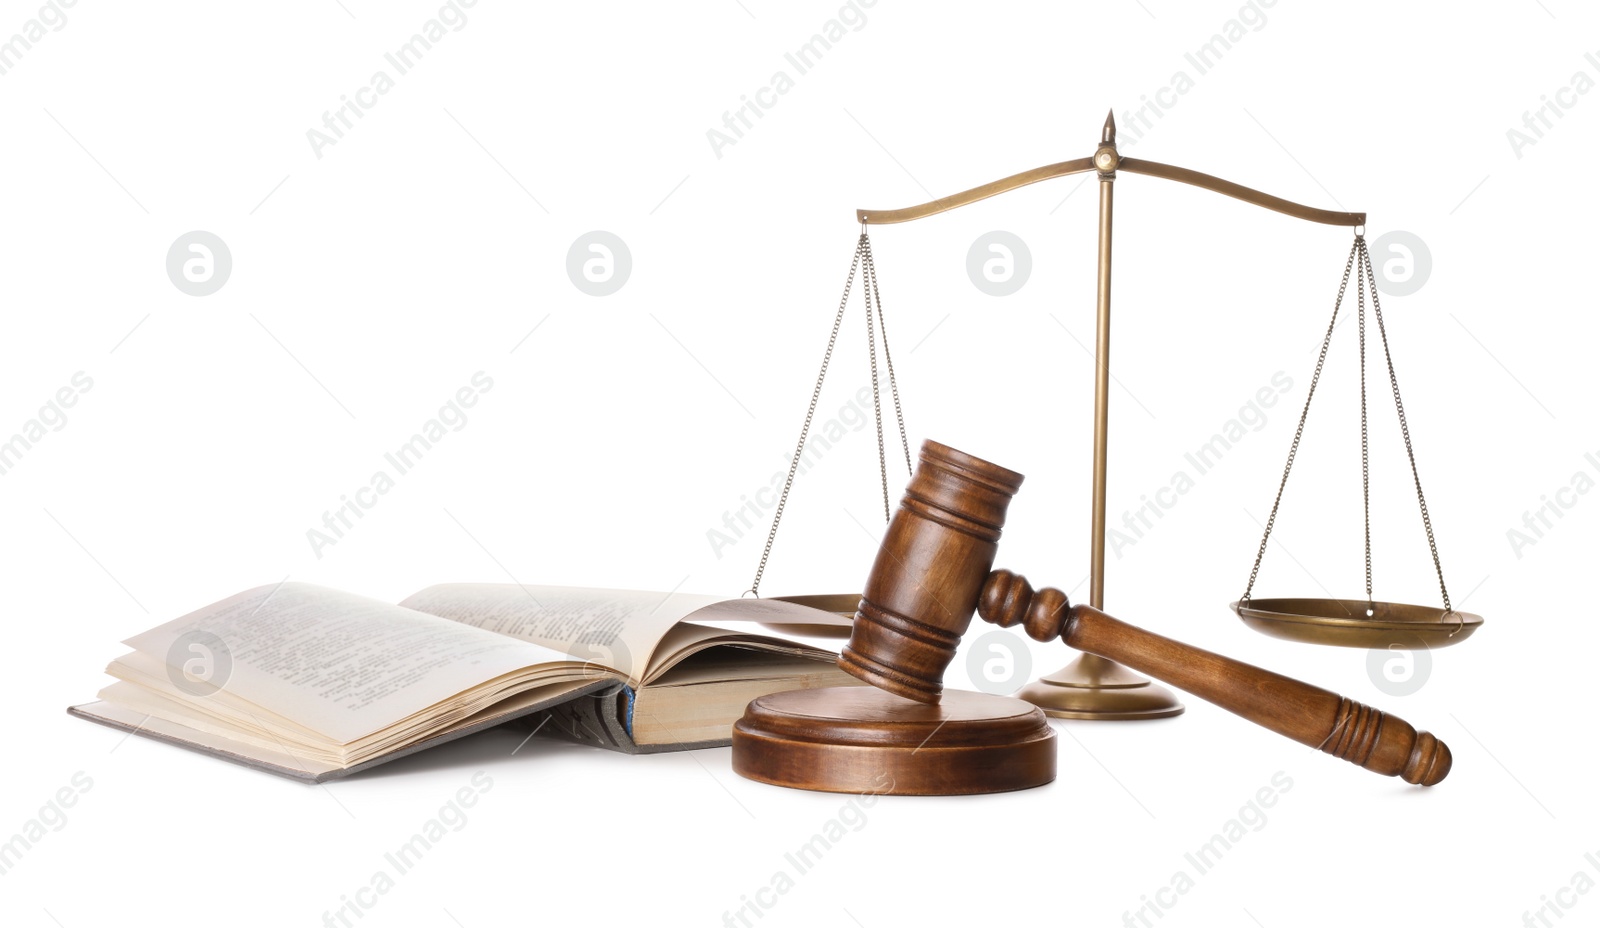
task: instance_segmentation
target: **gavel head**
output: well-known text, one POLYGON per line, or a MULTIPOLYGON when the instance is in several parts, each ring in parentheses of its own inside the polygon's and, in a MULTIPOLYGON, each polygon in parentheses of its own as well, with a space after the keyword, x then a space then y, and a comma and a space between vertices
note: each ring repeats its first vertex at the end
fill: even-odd
POLYGON ((924 703, 939 703, 943 677, 971 620, 995 556, 1008 505, 1024 476, 930 440, 921 446, 917 468, 884 537, 857 610, 848 644, 839 656, 839 667, 857 678, 892 693, 924 703))

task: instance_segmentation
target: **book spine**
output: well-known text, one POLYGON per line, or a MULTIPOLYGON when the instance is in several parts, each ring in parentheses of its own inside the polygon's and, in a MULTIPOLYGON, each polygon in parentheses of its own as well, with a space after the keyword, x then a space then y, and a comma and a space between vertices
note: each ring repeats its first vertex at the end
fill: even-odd
POLYGON ((628 754, 641 753, 631 734, 632 712, 635 694, 632 687, 624 687, 619 691, 605 691, 575 698, 528 718, 539 734, 628 754))

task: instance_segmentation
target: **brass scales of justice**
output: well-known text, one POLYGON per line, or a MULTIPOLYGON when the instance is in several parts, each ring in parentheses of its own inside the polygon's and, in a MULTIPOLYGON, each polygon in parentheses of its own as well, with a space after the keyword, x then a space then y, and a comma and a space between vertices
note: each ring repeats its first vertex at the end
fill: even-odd
MULTIPOLYGON (((1297 203, 1194 170, 1120 155, 1117 148, 1115 119, 1109 112, 1093 155, 1039 167, 930 202, 895 210, 856 210, 861 233, 800 436, 750 591, 757 595, 801 457, 858 269, 865 298, 868 342, 886 523, 890 512, 876 348, 879 334, 908 475, 911 459, 867 230, 868 226, 907 222, 938 214, 1041 181, 1095 171, 1099 189, 1091 537, 1088 605, 1103 608, 1104 592, 1109 404, 1113 187, 1119 171, 1179 181, 1309 222, 1352 227, 1354 238, 1286 464, 1243 596, 1230 607, 1251 628, 1274 637, 1310 643, 1365 648, 1436 648, 1462 642, 1483 623, 1481 617, 1454 609, 1449 597, 1390 352, 1371 261, 1364 238, 1366 213, 1325 210, 1297 203), (1308 598, 1255 599, 1251 596, 1288 481, 1352 273, 1356 276, 1361 372, 1361 432, 1367 593, 1364 599, 1308 598), (1381 601, 1373 599, 1366 382, 1366 297, 1369 292, 1426 535, 1438 579, 1443 608, 1381 601)), ((1158 719, 1182 714, 1184 708, 1170 690, 1105 657, 1084 652, 1069 665, 1026 686, 1017 695, 1054 717, 1095 720, 1158 719)), ((780 596, 850 617, 856 612, 858 595, 780 596)), ((838 634, 842 629, 816 626, 813 632, 838 634)))

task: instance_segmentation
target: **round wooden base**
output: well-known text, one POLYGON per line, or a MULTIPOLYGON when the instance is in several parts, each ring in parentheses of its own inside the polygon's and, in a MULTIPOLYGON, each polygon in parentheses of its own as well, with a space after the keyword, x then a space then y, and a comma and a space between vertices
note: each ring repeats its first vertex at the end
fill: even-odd
POLYGON ((735 772, 749 779, 786 787, 824 791, 911 795, 963 795, 1027 789, 1049 783, 1056 777, 1055 734, 1038 708, 1016 699, 948 689, 937 706, 915 702, 866 685, 778 692, 752 701, 732 732, 732 761, 735 772))

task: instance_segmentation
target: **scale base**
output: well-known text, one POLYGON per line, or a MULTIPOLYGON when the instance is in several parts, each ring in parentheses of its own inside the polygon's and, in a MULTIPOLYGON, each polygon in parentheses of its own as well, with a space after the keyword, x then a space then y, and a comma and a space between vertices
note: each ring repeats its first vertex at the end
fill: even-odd
POLYGON ((1170 690, 1114 662, 1086 652, 1069 665, 1026 686, 1017 695, 1052 717, 1085 720, 1120 721, 1168 718, 1184 713, 1184 706, 1170 690))
POLYGON ((906 795, 961 795, 1012 791, 1040 786, 1055 780, 1057 753, 1054 733, 1040 710, 1018 699, 956 690, 945 690, 939 705, 921 704, 870 686, 843 686, 772 693, 752 701, 732 732, 732 765, 735 772, 749 779, 785 787, 822 791, 906 795))

